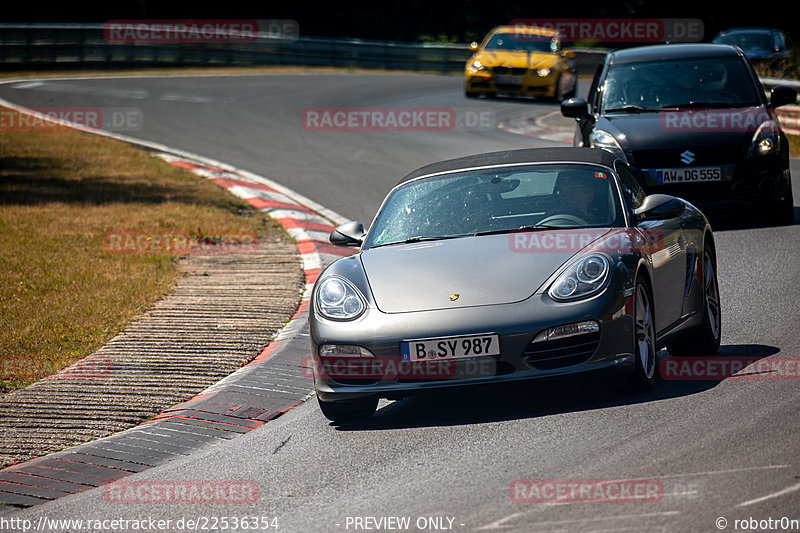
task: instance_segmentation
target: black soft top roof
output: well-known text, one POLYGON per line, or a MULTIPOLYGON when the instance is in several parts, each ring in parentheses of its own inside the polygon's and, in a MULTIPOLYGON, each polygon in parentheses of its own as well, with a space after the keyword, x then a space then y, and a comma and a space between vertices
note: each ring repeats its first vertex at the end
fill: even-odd
POLYGON ((590 148, 558 147, 560 148, 536 148, 484 153, 439 162, 427 165, 418 169, 404 177, 399 183, 402 183, 423 176, 467 169, 477 167, 483 167, 499 165, 552 162, 578 162, 600 164, 612 166, 617 157, 605 150, 590 148))

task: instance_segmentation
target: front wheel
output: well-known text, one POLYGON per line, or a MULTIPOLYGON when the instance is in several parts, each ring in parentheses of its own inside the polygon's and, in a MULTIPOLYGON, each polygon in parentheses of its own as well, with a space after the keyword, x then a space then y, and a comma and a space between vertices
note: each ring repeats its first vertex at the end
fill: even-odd
POLYGON ((324 416, 329 420, 337 424, 359 422, 371 418, 377 408, 378 398, 365 398, 361 399, 332 402, 324 401, 317 396, 319 406, 324 416))
POLYGON ((792 186, 790 180, 787 192, 787 198, 785 202, 778 207, 778 222, 783 225, 790 225, 794 223, 794 207, 792 186))
POLYGON ((642 391, 653 388, 656 384, 658 377, 658 368, 656 358, 656 339, 655 335, 653 306, 648 286, 644 280, 638 279, 634 293, 634 306, 633 310, 634 322, 634 341, 635 371, 629 382, 631 389, 642 391))

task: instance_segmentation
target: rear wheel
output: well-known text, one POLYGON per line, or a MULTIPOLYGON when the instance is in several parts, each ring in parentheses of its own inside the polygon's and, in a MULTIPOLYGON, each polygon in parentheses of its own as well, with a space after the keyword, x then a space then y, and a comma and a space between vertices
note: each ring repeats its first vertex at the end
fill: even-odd
POLYGON ((721 340, 721 310, 718 283, 713 252, 710 246, 706 245, 704 249, 703 260, 703 320, 700 325, 686 332, 683 338, 677 340, 668 346, 670 354, 676 356, 715 354, 718 350, 721 340))
POLYGON ((318 397, 318 404, 324 416, 329 420, 335 423, 352 423, 366 420, 372 417, 377 407, 378 402, 378 398, 368 398, 352 400, 332 402, 324 401, 318 397))
POLYGON ((655 334, 653 308, 649 288, 644 280, 638 279, 634 293, 634 307, 633 312, 634 324, 635 371, 629 382, 632 389, 639 390, 647 390, 653 388, 657 382, 658 372, 656 357, 656 339, 655 334))

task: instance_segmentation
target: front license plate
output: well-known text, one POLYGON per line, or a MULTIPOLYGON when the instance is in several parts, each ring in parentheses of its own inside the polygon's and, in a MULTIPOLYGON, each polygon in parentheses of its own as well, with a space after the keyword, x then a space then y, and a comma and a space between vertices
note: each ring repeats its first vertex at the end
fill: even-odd
POLYGON ((468 357, 496 355, 500 354, 498 334, 485 334, 479 335, 413 340, 401 342, 402 361, 443 360, 468 357))
POLYGON ((721 181, 722 177, 722 169, 718 167, 698 167, 694 168, 668 169, 658 169, 656 172, 658 183, 662 184, 681 183, 696 183, 721 181))
POLYGON ((522 85, 522 76, 496 76, 495 81, 496 83, 505 84, 509 84, 522 85))

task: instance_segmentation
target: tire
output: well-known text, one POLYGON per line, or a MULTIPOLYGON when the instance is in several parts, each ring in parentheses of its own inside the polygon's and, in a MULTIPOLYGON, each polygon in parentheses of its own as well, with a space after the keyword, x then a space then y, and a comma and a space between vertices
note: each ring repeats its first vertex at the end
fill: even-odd
POLYGON ((556 81, 555 85, 555 89, 553 93, 553 101, 556 103, 561 103, 566 97, 566 93, 563 92, 562 84, 564 79, 562 74, 556 81))
POLYGON ((782 204, 778 207, 778 223, 781 225, 792 225, 794 222, 794 207, 793 202, 790 201, 782 204))
POLYGON ((630 388, 636 391, 643 391, 651 389, 655 386, 658 380, 658 363, 656 357, 656 339, 654 325, 654 318, 651 294, 648 284, 642 279, 638 279, 636 284, 634 295, 634 307, 633 311, 634 321, 634 342, 635 370, 629 381, 630 388))
POLYGON ((367 420, 372 417, 377 407, 378 402, 378 398, 368 398, 335 402, 322 401, 318 396, 318 404, 324 416, 329 420, 337 424, 358 422, 367 420))
POLYGON ((568 91, 564 91, 563 83, 566 77, 562 74, 556 82, 556 89, 554 92, 553 99, 555 103, 560 103, 567 99, 575 96, 576 90, 576 83, 573 83, 572 89, 568 91))
POLYGON ((468 98, 478 98, 479 94, 477 92, 465 91, 465 96, 468 98))
POLYGON ((777 215, 778 213, 778 223, 782 225, 792 225, 794 222, 794 207, 792 186, 790 179, 787 194, 787 200, 778 207, 777 215))
POLYGON ((705 355, 712 355, 719 350, 721 340, 722 318, 714 252, 707 244, 704 248, 703 259, 703 320, 700 325, 686 332, 683 337, 675 341, 668 346, 669 353, 674 356, 705 355))
POLYGON ((572 87, 570 91, 564 93, 563 98, 564 99, 574 98, 576 96, 577 86, 577 78, 575 74, 574 73, 572 74, 573 82, 572 87))

